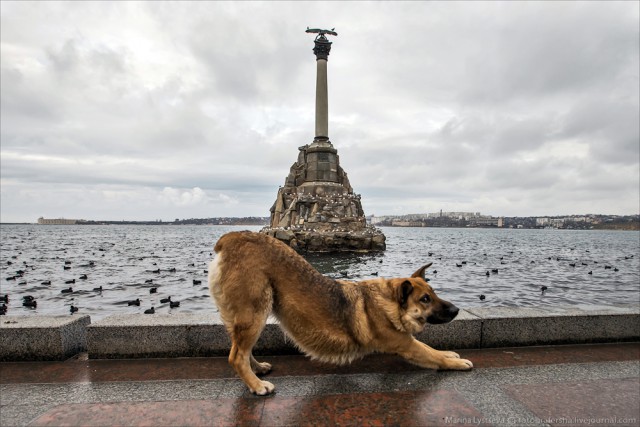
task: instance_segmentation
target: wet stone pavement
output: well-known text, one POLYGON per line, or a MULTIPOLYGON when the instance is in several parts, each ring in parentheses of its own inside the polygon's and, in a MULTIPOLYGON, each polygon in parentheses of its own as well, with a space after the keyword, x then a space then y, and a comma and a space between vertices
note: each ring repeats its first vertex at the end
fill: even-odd
POLYGON ((313 362, 301 356, 273 356, 257 357, 273 364, 275 370, 267 376, 276 387, 276 393, 268 397, 257 397, 250 394, 228 365, 225 358, 193 358, 114 360, 83 360, 83 356, 62 362, 0 362, 0 426, 297 426, 301 425, 370 426, 453 426, 457 425, 564 426, 602 425, 635 426, 640 425, 640 343, 625 343, 467 350, 458 353, 474 362, 475 368, 472 372, 436 372, 417 368, 394 356, 374 355, 346 367, 337 367, 313 362))

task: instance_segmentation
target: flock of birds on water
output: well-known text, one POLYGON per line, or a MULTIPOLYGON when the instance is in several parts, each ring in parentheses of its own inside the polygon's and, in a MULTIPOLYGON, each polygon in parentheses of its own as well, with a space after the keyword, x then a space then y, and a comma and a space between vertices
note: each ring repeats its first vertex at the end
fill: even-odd
MULTIPOLYGON (((6 281, 17 281, 17 284, 26 286, 28 283, 25 276, 27 276, 29 271, 35 268, 29 265, 25 260, 19 265, 20 269, 10 276, 6 277, 6 281)), ((38 304, 37 298, 32 295, 21 295, 22 306, 31 309, 36 309, 38 304)), ((12 297, 8 294, 0 295, 0 315, 6 315, 8 311, 7 305, 12 297)), ((168 304, 170 309, 172 309, 180 307, 180 301, 172 300, 172 296, 167 296, 160 299, 160 304, 168 304)), ((88 274, 82 274, 77 278, 69 279, 64 281, 65 285, 75 285, 77 280, 84 281, 89 279, 88 274)), ((126 300, 121 303, 129 306, 140 306, 142 301, 139 297, 133 300, 126 300)), ((19 251, 17 255, 12 255, 10 260, 5 263, 9 268, 14 266, 22 252, 19 251)), ((60 290, 60 294, 65 295, 73 295, 74 291, 73 286, 69 286, 60 290)), ((61 268, 65 271, 72 269, 72 261, 65 260, 61 268)), ((81 309, 72 303, 69 307, 69 313, 73 315, 81 309)), ((155 314, 156 310, 155 305, 143 311, 144 314, 155 314)), ((149 288, 149 294, 157 294, 160 286, 156 285, 149 288)), ((79 265, 79 267, 96 267, 96 261, 89 261, 88 263, 79 265)), ((102 284, 101 286, 92 288, 93 292, 100 294, 104 291, 102 284)), ((44 286, 52 286, 52 280, 46 280, 39 283, 44 286)), ((147 272, 154 274, 160 274, 162 270, 160 268, 156 268, 147 272)), ((154 285, 154 278, 144 280, 145 285, 154 285)), ((193 286, 201 285, 203 280, 193 279, 192 282, 193 286)), ((178 271, 174 266, 165 270, 166 272, 175 273, 178 271)), ((191 263, 188 267, 195 267, 195 263, 191 263)), ((101 247, 98 251, 105 251, 101 247)), ((152 265, 157 266, 156 261, 152 265)), ((203 273, 208 274, 207 269, 203 273)), ((143 257, 138 259, 142 261, 143 257)))
MULTIPOLYGON (((19 258, 20 252, 6 261, 7 271, 18 265, 19 269, 4 279, 8 281, 16 281, 19 286, 26 285, 29 271, 35 269, 25 261, 20 262, 19 258)), ((619 271, 618 267, 592 260, 587 262, 558 257, 549 256, 546 260, 561 262, 572 268, 591 266, 590 270, 584 274, 592 275, 594 269, 599 268, 606 270, 619 271)), ((0 315, 7 315, 10 298, 17 298, 21 300, 23 307, 34 309, 38 306, 37 298, 32 295, 21 295, 17 296, 5 294, 0 296, 0 315)), ((65 287, 59 291, 61 295, 74 296, 74 286, 89 279, 89 274, 81 274, 75 278, 64 281, 65 287)), ((150 295, 157 294, 161 285, 155 284, 153 278, 145 279, 144 284, 150 295)), ((170 294, 160 299, 160 304, 167 304, 170 309, 180 308, 180 301, 172 299, 170 294)), ((149 274, 158 274, 162 271, 172 273, 178 272, 175 267, 164 269, 157 268, 155 261, 151 270, 145 270, 149 274)), ((119 302, 123 305, 140 307, 142 303, 140 296, 136 298, 119 302)), ((70 270, 74 267, 72 261, 60 259, 62 263, 61 268, 65 271, 70 270)), ((487 269, 485 274, 488 279, 492 276, 500 273, 501 267, 487 269)), ((478 265, 477 262, 460 261, 455 263, 455 267, 462 268, 468 265, 478 265)), ((69 308, 70 315, 80 311, 80 307, 73 300, 69 308)), ((349 274, 343 271, 333 274, 334 278, 348 279, 349 274)), ((144 310, 143 314, 155 314, 157 309, 154 305, 144 310)), ((84 268, 96 266, 96 261, 91 261, 77 265, 84 268)), ((101 286, 92 288, 92 292, 101 294, 107 290, 101 286)), ((44 286, 52 287, 52 280, 46 280, 39 283, 44 286)), ((429 257, 442 261, 442 257, 438 257, 434 252, 428 252, 429 257)), ((540 286, 540 291, 543 296, 548 289, 548 286, 540 286)), ((195 279, 191 281, 194 286, 202 284, 202 280, 195 279)), ((498 260, 502 265, 507 264, 504 256, 500 256, 498 260)), ((479 301, 484 301, 488 298, 483 294, 478 295, 479 301)), ((378 276, 378 272, 370 272, 369 276, 378 276)), ((491 257, 485 252, 483 256, 485 260, 491 257)), ((631 255, 623 258, 627 260, 635 257, 631 255)), ((434 270, 430 273, 437 276, 438 271, 434 270)), ((188 267, 195 268, 195 264, 191 263, 188 267)), ((530 264, 535 264, 536 260, 531 260, 530 264)), ((98 251, 105 251, 101 247, 98 251)), ((512 251, 506 256, 514 254, 512 251)), ((207 270, 203 270, 206 275, 207 270)))
MULTIPOLYGON (((500 268, 493 268, 486 271, 485 275, 488 279, 492 275, 499 274, 500 268)), ((546 260, 550 261, 554 260, 558 262, 565 262, 569 260, 559 257, 552 257, 548 256, 546 260)), ((618 272, 620 268, 604 264, 603 266, 604 270, 613 270, 614 272, 618 272)), ((548 289, 547 285, 541 285, 539 290, 543 296, 548 289)), ((468 261, 463 261, 459 263, 456 262, 456 267, 461 268, 466 265, 468 265, 468 261)), ((568 266, 574 268, 579 264, 576 262, 567 262, 568 266)), ((507 264, 503 255, 499 258, 501 265, 507 264)), ((479 301, 485 301, 487 297, 483 294, 479 294, 479 301)), ((590 266, 588 262, 581 261, 581 266, 590 266)), ((629 256, 625 256, 624 259, 627 260, 634 258, 634 254, 629 256)), ((592 263, 597 267, 598 261, 593 260, 592 263)), ((587 275, 593 275, 593 270, 589 270, 587 275)), ((429 256, 433 256, 434 252, 429 252, 429 256)), ((483 253, 483 257, 488 257, 487 253, 483 253)), ((531 260, 530 263, 535 264, 536 260, 531 260)), ((437 270, 432 273, 437 274, 437 270)), ((587 250, 585 251, 588 253, 591 251, 587 250)), ((513 254, 512 250, 509 254, 513 254)), ((574 247, 569 250, 574 250, 574 247)), ((476 265, 475 261, 473 264, 476 265)))

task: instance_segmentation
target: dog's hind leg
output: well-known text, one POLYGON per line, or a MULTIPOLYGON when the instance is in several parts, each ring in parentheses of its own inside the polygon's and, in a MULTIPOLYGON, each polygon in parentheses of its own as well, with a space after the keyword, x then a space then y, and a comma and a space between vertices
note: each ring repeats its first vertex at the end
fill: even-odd
MULTIPOLYGON (((246 309, 235 315, 232 330, 232 345, 229 357, 229 362, 240 377, 252 392, 258 395, 266 395, 274 391, 274 385, 267 381, 263 381, 258 378, 252 369, 252 365, 255 360, 252 355, 252 349, 256 342, 266 323, 268 312, 255 312, 250 309, 246 309)), ((256 362, 257 366, 263 366, 256 362)))
POLYGON ((272 367, 272 365, 266 362, 258 362, 253 355, 252 353, 251 355, 250 362, 253 372, 257 374, 258 375, 263 375, 267 374, 271 371, 272 367))

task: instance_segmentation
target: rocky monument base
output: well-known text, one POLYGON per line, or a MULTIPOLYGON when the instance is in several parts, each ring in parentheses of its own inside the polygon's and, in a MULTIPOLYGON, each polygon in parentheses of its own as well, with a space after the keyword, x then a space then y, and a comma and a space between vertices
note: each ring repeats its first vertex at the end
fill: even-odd
POLYGON ((284 186, 279 188, 275 202, 271 209, 271 217, 270 226, 263 228, 261 232, 281 240, 300 252, 361 252, 384 251, 386 247, 386 238, 380 230, 366 223, 360 195, 354 193, 346 174, 340 166, 337 152, 328 141, 316 142, 309 145, 302 146, 297 161, 292 165, 284 186))
POLYGON ((363 253, 380 251, 384 251, 386 247, 384 235, 374 227, 367 227, 362 230, 354 231, 317 231, 282 229, 274 229, 267 227, 260 231, 278 239, 289 245, 294 249, 299 252, 329 253, 336 252, 359 252, 363 253))

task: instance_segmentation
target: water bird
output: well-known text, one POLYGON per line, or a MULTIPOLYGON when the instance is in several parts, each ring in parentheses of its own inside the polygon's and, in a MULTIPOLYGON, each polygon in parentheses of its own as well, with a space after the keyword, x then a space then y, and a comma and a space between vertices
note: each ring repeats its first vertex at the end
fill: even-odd
POLYGON ((70 265, 71 263, 71 261, 65 261, 64 264, 66 265, 70 265))
POLYGON ((63 270, 69 270, 72 268, 69 266, 65 266, 67 265, 63 266, 63 270))
POLYGON ((33 301, 36 299, 31 295, 26 295, 22 297, 23 301, 33 301))
POLYGON ((0 307, 0 315, 6 315, 7 310, 7 306, 4 304, 3 303, 0 307))
POLYGON ((16 277, 14 276, 9 276, 11 277, 7 277, 6 280, 9 281, 16 280, 16 277))
POLYGON ((543 286, 545 285, 541 286, 541 288, 540 288, 543 294, 544 294, 547 289, 548 289, 547 286, 543 286))
POLYGON ((7 261, 7 265, 12 265, 13 263, 11 261, 7 261))
POLYGON ((577 265, 575 263, 571 263, 569 264, 571 267, 575 267, 577 265))
POLYGON ((158 264, 154 262, 154 263, 151 264, 155 266, 158 264))
POLYGON ((16 272, 16 276, 14 277, 23 277, 23 276, 25 273, 25 271, 23 270, 17 270, 16 272))
POLYGON ((6 293, 4 296, 0 296, 0 302, 4 303, 8 303, 9 301, 9 297, 6 293))
POLYGON ((195 267, 195 265, 196 264, 192 263, 187 266, 191 267, 195 267))
POLYGON ((31 308, 37 308, 37 301, 35 300, 25 300, 27 301, 23 301, 23 306, 31 308))
POLYGON ((171 298, 169 295, 169 297, 161 299, 160 302, 161 303, 166 303, 171 302, 171 298))
POLYGON ((376 271, 377 272, 372 272, 371 275, 374 276, 378 276, 378 272, 376 271))
POLYGON ((70 313, 73 313, 78 311, 79 310, 78 307, 71 305, 70 308, 70 313))
POLYGON ((618 272, 620 270, 617 268, 618 267, 614 268, 614 272, 618 272))
POLYGON ((128 306, 140 306, 140 299, 135 299, 137 300, 131 300, 127 302, 128 306))
POLYGON ((460 264, 456 263, 456 267, 462 267, 462 264, 460 264))
POLYGON ((153 270, 150 272, 158 274, 160 273, 160 269, 155 269, 157 270, 153 270))
POLYGON ((27 281, 22 281, 17 284, 19 285, 26 285, 27 283, 27 281))
POLYGON ((435 271, 434 269, 433 274, 437 274, 438 273, 436 269, 435 271))
POLYGON ((208 274, 208 270, 203 270, 204 274, 208 274))
POLYGON ((462 265, 466 265, 468 263, 466 261, 462 261, 461 263, 462 265))
POLYGON ((581 265, 586 266, 589 264, 587 263, 582 262, 581 265))
POLYGON ((486 276, 489 277, 490 276, 490 272, 488 271, 486 271, 486 276))
POLYGON ((75 283, 75 279, 73 279, 65 281, 65 284, 73 284, 75 283))
POLYGON ((177 271, 176 268, 170 268, 168 271, 172 273, 175 273, 177 271))
POLYGON ((193 285, 199 285, 201 284, 201 280, 198 280, 194 279, 193 281, 193 285))
POLYGON ((153 279, 147 279, 146 281, 145 279, 145 284, 151 284, 153 283, 153 279))
POLYGON ((180 302, 178 301, 170 301, 170 308, 176 308, 180 306, 180 302))
POLYGON ((499 270, 497 269, 492 269, 491 272, 495 274, 498 274, 499 270))
POLYGON ((612 267, 607 265, 605 265, 604 269, 612 269, 612 267))
POLYGON ((483 294, 482 293, 479 297, 480 300, 483 301, 486 299, 485 295, 483 294))
POLYGON ((593 274, 592 271, 589 271, 588 274, 591 275, 593 274))
POLYGON ((72 293, 73 291, 72 287, 68 287, 70 288, 63 289, 62 288, 61 293, 72 293))
POLYGON ((428 256, 433 256, 433 252, 428 252, 428 256))
POLYGON ((155 313, 155 309, 156 308, 152 307, 151 308, 144 311, 144 314, 153 314, 155 313))
POLYGON ((92 289, 95 291, 102 292, 103 289, 102 286, 100 286, 92 289))
POLYGON ((154 288, 150 288, 149 291, 150 294, 157 293, 157 287, 152 287, 154 288))
POLYGON ((88 279, 88 276, 85 274, 83 274, 78 278, 84 280, 88 279))

